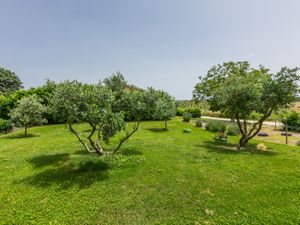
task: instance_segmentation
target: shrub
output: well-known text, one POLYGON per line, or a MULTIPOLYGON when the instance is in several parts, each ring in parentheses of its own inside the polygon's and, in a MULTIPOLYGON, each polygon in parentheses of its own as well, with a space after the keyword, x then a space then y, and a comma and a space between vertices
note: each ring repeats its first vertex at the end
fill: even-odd
POLYGON ((213 132, 218 132, 225 133, 226 129, 226 125, 223 123, 216 121, 211 121, 207 123, 205 127, 206 130, 213 132))
POLYGON ((0 118, 0 133, 6 133, 4 134, 11 132, 13 128, 13 125, 11 121, 9 120, 5 120, 0 118))
POLYGON ((188 108, 184 111, 191 113, 193 118, 200 118, 201 116, 201 112, 200 108, 188 108))
POLYGON ((185 112, 185 108, 181 107, 178 107, 176 110, 176 115, 179 116, 183 116, 184 112, 185 112))
POLYGON ((256 146, 257 150, 261 151, 265 151, 267 148, 267 146, 265 144, 261 143, 260 143, 256 146))
POLYGON ((220 117, 218 118, 225 117, 221 112, 206 111, 204 113, 203 111, 203 116, 216 117, 220 117))
POLYGON ((183 121, 185 122, 189 122, 192 117, 192 114, 187 112, 186 111, 183 115, 183 121))
POLYGON ((191 129, 185 128, 183 131, 183 133, 191 133, 191 129))
POLYGON ((240 134, 240 130, 239 130, 238 126, 229 126, 227 129, 227 135, 232 136, 236 136, 240 134))
POLYGON ((202 127, 202 124, 203 126, 201 119, 200 121, 199 119, 195 121, 195 126, 198 127, 202 127))
MULTIPOLYGON (((288 130, 295 131, 300 131, 300 114, 294 111, 293 111, 291 112, 290 112, 286 115, 283 117, 285 118, 280 121, 283 123, 283 124, 288 126, 288 130)), ((284 128, 285 130, 285 127, 284 128)))
POLYGON ((223 143, 223 141, 227 142, 227 135, 226 134, 222 132, 218 132, 216 136, 215 135, 214 140, 218 141, 222 141, 223 143))
POLYGON ((177 116, 183 116, 184 113, 187 112, 191 114, 192 116, 192 118, 200 118, 201 116, 201 112, 200 108, 192 107, 188 108, 178 107, 176 113, 177 116))

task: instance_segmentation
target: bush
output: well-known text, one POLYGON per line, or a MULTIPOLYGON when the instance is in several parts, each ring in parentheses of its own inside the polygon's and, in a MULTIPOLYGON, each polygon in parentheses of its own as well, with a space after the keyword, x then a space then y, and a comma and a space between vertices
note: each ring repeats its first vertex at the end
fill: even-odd
POLYGON ((179 107, 176 109, 176 115, 179 116, 183 116, 184 112, 185 112, 185 108, 179 107))
POLYGON ((185 122, 189 122, 192 117, 192 114, 187 112, 186 111, 183 115, 183 121, 185 122))
POLYGON ((183 133, 191 133, 192 132, 191 129, 185 128, 183 131, 183 133))
POLYGON ((226 125, 223 123, 216 121, 211 121, 207 123, 205 127, 206 130, 213 132, 218 132, 225 133, 226 129, 226 125))
POLYGON ((187 112, 191 114, 192 116, 192 118, 200 118, 201 116, 201 112, 200 108, 194 108, 196 107, 192 108, 193 107, 188 108, 178 107, 176 113, 177 116, 183 116, 184 113, 187 112))
POLYGON ((198 127, 202 127, 203 126, 203 122, 199 119, 198 118, 195 122, 195 126, 198 127))
POLYGON ((220 112, 206 111, 203 113, 203 116, 214 117, 222 118, 223 117, 224 119, 225 116, 220 112))
POLYGON ((201 116, 201 112, 200 108, 188 108, 184 111, 191 113, 193 118, 200 118, 201 116))
POLYGON ((229 126, 227 129, 227 135, 232 136, 236 136, 240 134, 240 130, 239 130, 238 126, 229 126))
MULTIPOLYGON (((300 131, 300 114, 294 111, 291 112, 290 112, 285 116, 284 116, 285 118, 280 121, 283 123, 283 124, 288 126, 288 130, 293 131, 300 131)), ((285 130, 285 127, 284 128, 285 130)))
POLYGON ((13 125, 11 121, 9 120, 5 120, 0 118, 0 133, 6 133, 4 134, 11 132, 13 128, 13 125))
POLYGON ((227 142, 227 135, 221 132, 219 132, 214 138, 215 141, 218 141, 227 142))
POLYGON ((202 121, 198 119, 198 120, 195 121, 195 126, 198 127, 202 127, 203 126, 202 121))
POLYGON ((265 144, 261 143, 260 143, 256 146, 257 150, 261 151, 265 151, 267 148, 267 146, 265 144))

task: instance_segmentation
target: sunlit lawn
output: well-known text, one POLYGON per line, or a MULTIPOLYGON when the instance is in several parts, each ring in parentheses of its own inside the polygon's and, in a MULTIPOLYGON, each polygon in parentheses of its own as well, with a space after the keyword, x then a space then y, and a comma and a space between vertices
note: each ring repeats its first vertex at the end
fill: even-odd
MULTIPOLYGON (((0 224, 198 224, 300 224, 300 147, 296 147, 267 143, 268 152, 257 152, 250 146, 250 151, 238 153, 235 150, 236 137, 230 137, 227 146, 213 142, 213 134, 204 130, 182 122, 177 119, 170 122, 168 131, 161 130, 165 125, 161 122, 143 122, 140 130, 125 144, 117 155, 101 157, 86 153, 82 147, 63 125, 40 127, 29 129, 31 136, 24 138, 20 132, 0 137, 0 224), (186 135, 182 132, 184 128, 192 128, 192 133, 186 135)), ((88 125, 79 125, 81 131, 87 131, 88 125)), ((113 141, 109 147, 113 147, 116 143, 113 141)))

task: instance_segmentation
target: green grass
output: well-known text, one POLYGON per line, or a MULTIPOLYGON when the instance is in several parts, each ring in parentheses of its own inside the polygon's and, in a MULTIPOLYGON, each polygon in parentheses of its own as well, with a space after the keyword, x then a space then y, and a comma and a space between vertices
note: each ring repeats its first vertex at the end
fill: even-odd
MULTIPOLYGON (((268 143, 268 152, 247 151, 239 153, 233 150, 237 137, 229 137, 229 143, 225 146, 213 142, 214 134, 177 120, 169 122, 169 131, 163 131, 164 124, 160 122, 143 122, 140 130, 125 144, 117 155, 101 157, 86 153, 82 147, 63 125, 39 127, 30 129, 31 136, 24 138, 20 132, 0 137, 0 224, 277 224, 300 224, 300 148, 268 143), (183 128, 190 128, 192 133, 183 133, 183 128), (208 215, 207 210, 213 210, 212 215, 208 215)), ((81 131, 86 131, 89 126, 79 125, 81 131)), ((117 143, 113 141, 110 147, 117 143)))

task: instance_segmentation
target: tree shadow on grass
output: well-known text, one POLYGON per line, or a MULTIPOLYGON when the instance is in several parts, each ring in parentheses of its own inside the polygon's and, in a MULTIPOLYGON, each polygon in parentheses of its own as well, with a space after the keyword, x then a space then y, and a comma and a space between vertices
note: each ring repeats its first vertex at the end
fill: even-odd
POLYGON ((24 139, 31 138, 40 137, 40 135, 32 134, 26 134, 28 135, 22 134, 17 134, 13 135, 9 135, 2 138, 11 139, 24 139))
POLYGON ((39 187, 46 187, 54 185, 57 185, 59 189, 66 189, 70 188, 74 186, 78 186, 80 188, 85 188, 91 185, 95 182, 104 181, 102 180, 108 179, 108 171, 110 167, 107 163, 99 161, 101 162, 88 162, 82 163, 78 165, 72 164, 72 163, 55 168, 48 169, 35 175, 26 178, 21 181, 29 185, 39 187))
POLYGON ((48 166, 52 166, 32 176, 30 176, 20 181, 21 182, 32 186, 41 187, 46 187, 50 186, 55 185, 60 189, 67 189, 77 185, 80 188, 84 188, 89 186, 96 182, 102 181, 108 178, 108 172, 110 168, 109 164, 103 161, 103 159, 98 158, 90 159, 93 161, 84 161, 84 162, 76 160, 72 161, 69 154, 56 154, 52 155, 38 156, 31 159, 29 161, 36 169, 48 166))
POLYGON ((125 156, 138 155, 142 155, 144 154, 140 151, 135 149, 124 149, 123 151, 121 148, 119 154, 121 154, 125 156))
POLYGON ((170 130, 163 128, 147 128, 146 130, 156 133, 167 132, 170 130))
POLYGON ((269 149, 265 151, 259 151, 256 149, 256 145, 251 143, 247 145, 248 146, 244 149, 239 151, 236 150, 237 145, 230 143, 224 143, 212 141, 207 141, 200 145, 196 145, 199 147, 204 148, 211 152, 215 152, 221 154, 244 154, 263 155, 270 156, 278 154, 277 152, 272 151, 272 149, 269 149))
POLYGON ((54 166, 58 166, 63 163, 69 160, 70 158, 69 154, 56 154, 52 155, 43 155, 35 157, 30 159, 29 162, 34 165, 35 168, 39 168, 41 167, 53 165, 54 166))

